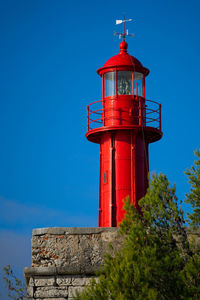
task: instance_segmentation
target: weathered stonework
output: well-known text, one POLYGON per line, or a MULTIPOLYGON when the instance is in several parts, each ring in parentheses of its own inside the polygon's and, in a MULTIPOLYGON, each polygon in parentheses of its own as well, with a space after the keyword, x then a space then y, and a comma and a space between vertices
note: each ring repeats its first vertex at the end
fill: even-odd
POLYGON ((73 294, 75 294, 75 290, 81 292, 85 285, 88 285, 92 277, 93 278, 96 279, 96 276, 89 274, 78 275, 66 274, 69 272, 64 268, 60 268, 61 274, 56 268, 48 267, 41 267, 37 268, 25 268, 25 277, 26 275, 28 289, 27 290, 27 299, 44 299, 63 299, 73 299, 73 294), (43 275, 44 273, 50 275, 43 275))
MULTIPOLYGON (((50 300, 54 299, 59 300, 72 300, 76 290, 80 291, 90 282, 91 278, 96 278, 96 271, 102 267, 104 262, 104 253, 109 251, 109 244, 112 243, 114 250, 118 248, 122 241, 117 228, 45 228, 33 230, 32 245, 32 267, 24 269, 27 286, 27 300, 50 300)), ((196 247, 200 242, 199 232, 195 232, 188 229, 187 230, 190 239, 196 247)))
POLYGON ((111 242, 115 250, 122 243, 117 228, 43 228, 41 229, 34 229, 32 239, 32 267, 24 269, 27 286, 27 299, 32 300, 40 300, 38 299, 49 300, 55 299, 60 300, 72 300, 75 290, 81 291, 85 285, 89 284, 91 278, 96 278, 96 271, 103 266, 104 257, 104 253, 109 251, 109 245, 111 242))

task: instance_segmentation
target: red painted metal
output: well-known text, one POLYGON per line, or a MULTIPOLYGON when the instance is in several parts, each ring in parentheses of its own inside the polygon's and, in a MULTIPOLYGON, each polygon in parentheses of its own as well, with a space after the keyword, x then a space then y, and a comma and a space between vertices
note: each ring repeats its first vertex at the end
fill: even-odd
POLYGON ((90 103, 87 107, 87 118, 88 122, 87 127, 88 128, 86 136, 90 136, 94 131, 100 127, 102 131, 105 126, 113 125, 112 124, 116 125, 117 123, 121 125, 133 125, 134 129, 135 127, 143 125, 143 128, 144 131, 151 129, 154 131, 156 128, 161 134, 161 104, 154 101, 145 99, 142 97, 122 95, 120 96, 107 97, 106 99, 97 101, 90 103), (149 126, 146 129, 144 126, 149 126), (121 104, 122 107, 118 106, 121 104), (128 103, 128 108, 126 107, 128 103))
POLYGON ((139 208, 138 202, 140 198, 144 196, 148 187, 148 174, 149 170, 148 147, 149 144, 158 140, 162 137, 161 126, 161 104, 150 100, 145 99, 145 76, 149 75, 149 70, 143 66, 137 59, 127 53, 127 44, 124 39, 120 44, 120 53, 107 61, 102 68, 97 70, 98 74, 102 77, 102 100, 93 102, 87 106, 87 131, 86 136, 89 141, 100 144, 100 164, 99 187, 99 227, 112 227, 118 226, 124 216, 123 203, 123 199, 129 195, 136 208, 139 208), (118 75, 118 71, 132 71, 132 95, 122 95, 118 94, 117 79, 118 75), (112 96, 105 97, 105 89, 104 74, 110 72, 115 72, 115 83, 116 95, 113 90, 112 96), (136 83, 136 95, 134 95, 134 72, 138 72, 143 74, 143 97, 139 96, 139 89, 137 81, 136 83))
POLYGON ((142 65, 140 61, 135 58, 135 57, 128 54, 127 52, 128 44, 127 44, 124 39, 120 44, 119 46, 120 48, 120 53, 112 57, 105 63, 103 67, 98 69, 97 72, 100 76, 108 72, 116 70, 131 70, 142 73, 146 76, 149 74, 149 70, 142 65))

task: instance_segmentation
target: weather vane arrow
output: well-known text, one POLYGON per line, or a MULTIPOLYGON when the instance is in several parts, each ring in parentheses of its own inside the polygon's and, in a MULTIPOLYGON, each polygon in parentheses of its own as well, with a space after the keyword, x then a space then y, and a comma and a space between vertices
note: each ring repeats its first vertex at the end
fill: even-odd
POLYGON ((116 25, 122 24, 123 22, 123 33, 114 32, 115 37, 116 36, 118 35, 120 39, 122 36, 124 40, 126 36, 129 36, 133 38, 134 36, 134 34, 130 34, 129 35, 128 30, 129 29, 125 30, 125 24, 126 22, 130 22, 133 20, 131 19, 127 19, 126 21, 125 16, 123 20, 116 20, 116 25))

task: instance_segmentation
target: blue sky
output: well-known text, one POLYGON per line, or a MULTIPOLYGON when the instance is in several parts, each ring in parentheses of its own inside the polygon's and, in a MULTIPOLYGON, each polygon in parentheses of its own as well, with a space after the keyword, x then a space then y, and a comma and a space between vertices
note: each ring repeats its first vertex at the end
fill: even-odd
POLYGON ((171 182, 176 184, 178 197, 184 199, 184 193, 188 191, 187 179, 184 174, 184 170, 191 165, 194 159, 193 151, 200 146, 199 137, 200 124, 199 120, 200 102, 199 90, 200 48, 200 22, 199 15, 200 5, 198 0, 184 1, 132 1, 90 1, 12 0, 0 1, 0 145, 0 223, 1 259, 0 266, 11 262, 19 274, 23 266, 31 266, 30 249, 32 228, 58 226, 98 226, 98 198, 99 150, 98 145, 88 142, 85 137, 86 129, 86 105, 101 98, 101 81, 95 70, 104 64, 107 59, 118 53, 119 39, 113 36, 113 32, 122 28, 115 25, 115 20, 121 18, 124 14, 129 18, 133 18, 134 22, 128 24, 129 32, 134 32, 136 38, 127 40, 129 45, 128 52, 136 57, 151 71, 146 82, 146 93, 148 99, 160 102, 162 106, 162 118, 163 138, 158 142, 150 145, 150 170, 165 173, 171 182))

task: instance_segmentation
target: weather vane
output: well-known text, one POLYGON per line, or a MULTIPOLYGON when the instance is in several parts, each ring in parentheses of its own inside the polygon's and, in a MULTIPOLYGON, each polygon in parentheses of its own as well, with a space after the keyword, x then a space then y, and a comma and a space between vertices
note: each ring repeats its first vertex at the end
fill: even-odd
POLYGON ((122 36, 124 40, 126 36, 129 36, 133 38, 134 36, 134 34, 130 34, 129 35, 128 30, 129 29, 125 30, 125 24, 126 22, 130 22, 133 20, 131 19, 127 19, 126 21, 125 16, 123 20, 116 20, 116 25, 122 24, 123 22, 123 33, 114 32, 114 36, 118 36, 117 35, 119 36, 119 40, 122 36))

